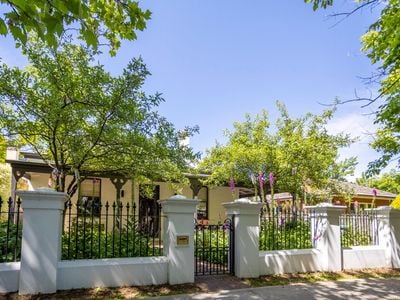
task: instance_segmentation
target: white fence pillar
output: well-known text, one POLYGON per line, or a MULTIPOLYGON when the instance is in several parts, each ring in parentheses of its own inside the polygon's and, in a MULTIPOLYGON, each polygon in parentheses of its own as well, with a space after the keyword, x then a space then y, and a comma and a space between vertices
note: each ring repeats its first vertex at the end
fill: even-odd
POLYGON ((342 251, 341 247, 340 216, 344 211, 346 207, 344 206, 339 206, 327 205, 325 206, 320 206, 306 207, 313 209, 315 213, 312 216, 312 235, 314 247, 315 248, 320 251, 320 265, 322 270, 327 271, 342 271, 342 251))
POLYGON ((166 218, 164 225, 164 255, 168 257, 169 261, 168 274, 168 278, 169 284, 194 283, 194 215, 199 201, 194 199, 188 199, 183 196, 178 195, 165 200, 158 200, 162 207, 162 211, 166 218))
POLYGON ((23 220, 21 258, 19 286, 19 294, 55 293, 57 289, 57 264, 61 257, 61 243, 62 221, 62 215, 64 207, 64 203, 68 198, 68 194, 56 192, 48 189, 41 189, 34 191, 17 191, 17 194, 22 198, 23 220))
POLYGON ((387 265, 393 268, 400 268, 400 210, 395 209, 388 206, 383 207, 379 207, 373 210, 377 213, 378 223, 378 237, 379 245, 385 247, 387 265))
POLYGON ((259 255, 259 226, 260 220, 259 216, 262 203, 252 202, 248 199, 239 199, 234 202, 226 203, 223 204, 227 212, 227 215, 231 217, 233 216, 235 241, 234 239, 234 254, 235 276, 242 278, 256 278, 260 276, 259 255))

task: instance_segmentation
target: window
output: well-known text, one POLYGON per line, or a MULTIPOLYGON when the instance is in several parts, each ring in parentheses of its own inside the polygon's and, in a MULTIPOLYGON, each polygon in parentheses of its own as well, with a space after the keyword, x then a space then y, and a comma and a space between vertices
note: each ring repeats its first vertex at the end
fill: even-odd
POLYGON ((358 203, 358 205, 355 206, 354 203, 351 203, 350 209, 353 211, 355 211, 356 206, 357 206, 358 211, 361 211, 367 209, 372 208, 372 204, 370 203, 366 203, 360 202, 362 203, 358 203))
POLYGON ((95 178, 88 178, 81 182, 80 187, 80 191, 79 204, 82 210, 82 205, 87 205, 87 211, 92 214, 96 216, 100 216, 101 193, 101 179, 95 178))
POLYGON ((197 218, 200 219, 208 219, 208 187, 202 187, 199 192, 197 198, 200 201, 198 206, 197 213, 197 218))

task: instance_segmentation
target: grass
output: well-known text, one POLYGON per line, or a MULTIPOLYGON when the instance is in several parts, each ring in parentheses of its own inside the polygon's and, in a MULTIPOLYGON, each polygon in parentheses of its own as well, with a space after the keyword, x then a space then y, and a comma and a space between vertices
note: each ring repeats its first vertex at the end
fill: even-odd
POLYGON ((151 286, 135 287, 107 288, 82 289, 65 291, 50 295, 20 296, 16 293, 5 295, 0 295, 0 299, 36 300, 43 299, 122 299, 143 298, 181 294, 188 294, 215 291, 221 287, 226 289, 226 285, 224 284, 224 280, 229 280, 229 288, 258 287, 266 286, 285 285, 297 283, 303 283, 310 284, 322 281, 351 280, 358 279, 367 279, 372 278, 376 279, 391 278, 400 278, 400 269, 365 269, 363 270, 350 270, 339 272, 323 272, 303 273, 272 275, 264 276, 254 279, 239 279, 230 277, 229 279, 222 276, 219 283, 215 276, 209 281, 205 276, 200 284, 199 282, 192 284, 151 286))
POLYGON ((323 281, 351 280, 360 279, 364 279, 373 278, 377 279, 390 278, 396 278, 400 277, 400 269, 365 269, 361 270, 350 270, 339 272, 324 272, 302 273, 287 274, 273 275, 262 276, 258 278, 252 279, 247 279, 243 280, 250 286, 255 287, 267 286, 282 285, 297 283, 305 283, 310 284, 323 281))

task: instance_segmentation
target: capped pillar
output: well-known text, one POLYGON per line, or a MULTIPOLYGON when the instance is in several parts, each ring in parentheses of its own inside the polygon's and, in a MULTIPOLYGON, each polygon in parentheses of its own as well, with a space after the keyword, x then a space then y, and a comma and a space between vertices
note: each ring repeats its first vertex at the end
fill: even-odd
POLYGON ((195 199, 187 199, 185 196, 177 195, 167 199, 158 201, 162 208, 162 212, 166 218, 164 224, 164 255, 169 258, 169 269, 168 267, 169 284, 173 284, 194 283, 194 217, 199 201, 195 199))
POLYGON ((61 258, 61 243, 62 225, 64 204, 70 197, 65 193, 56 192, 50 189, 39 189, 34 191, 17 191, 17 195, 22 198, 23 218, 22 243, 19 288, 19 294, 55 293, 57 290, 57 265, 61 258))
POLYGON ((260 273, 259 268, 259 224, 260 220, 259 215, 262 204, 258 202, 253 202, 247 198, 243 198, 233 201, 235 202, 224 203, 223 205, 228 216, 232 218, 234 229, 234 256, 235 276, 242 278, 254 278, 259 277, 260 273))

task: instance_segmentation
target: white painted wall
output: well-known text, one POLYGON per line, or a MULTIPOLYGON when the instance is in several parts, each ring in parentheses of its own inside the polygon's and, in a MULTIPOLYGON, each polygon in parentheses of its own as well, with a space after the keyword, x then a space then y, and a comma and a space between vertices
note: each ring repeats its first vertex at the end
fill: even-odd
POLYGON ((357 246, 347 249, 343 249, 343 269, 354 269, 391 267, 391 265, 386 258, 385 251, 385 247, 379 246, 357 246))
POLYGON ((58 265, 57 289, 62 290, 82 288, 105 287, 137 286, 144 285, 156 285, 168 283, 168 259, 165 257, 140 257, 138 258, 123 258, 107 259, 89 260, 61 261, 58 265))
POLYGON ((23 218, 23 223, 21 247, 21 261, 19 281, 19 294, 55 293, 57 289, 56 285, 57 277, 57 264, 61 257, 62 212, 64 207, 64 203, 68 198, 67 194, 55 192, 55 190, 43 189, 34 191, 18 191, 15 193, 22 198, 23 218))
POLYGON ((279 274, 288 273, 309 272, 318 271, 322 270, 320 261, 321 255, 321 251, 314 249, 298 249, 294 250, 287 250, 265 251, 259 251, 259 263, 260 275, 279 274))
POLYGON ((164 254, 169 258, 168 275, 168 283, 173 284, 194 283, 194 215, 199 201, 195 199, 188 199, 181 195, 177 195, 168 199, 159 201, 166 218, 164 225, 164 254), (186 245, 178 245, 177 240, 178 236, 184 236, 188 239, 186 245))
MULTIPOLYGON (((178 196, 160 202, 166 215, 164 252, 166 256, 91 260, 60 261, 60 252, 61 215, 66 194, 51 191, 40 190, 32 192, 20 192, 24 207, 24 220, 21 263, 0 263, 0 294, 19 290, 20 294, 52 293, 58 290, 81 288, 131 286, 185 283, 194 281, 193 217, 198 201, 178 196), (189 245, 177 245, 177 235, 188 235, 189 245)), ((317 227, 323 237, 316 242, 316 249, 265 251, 258 251, 259 211, 259 204, 242 199, 225 205, 228 215, 235 215, 235 226, 236 230, 235 247, 236 277, 258 277, 259 275, 332 270, 332 261, 347 269, 390 267, 396 267, 399 259, 400 212, 387 208, 379 210, 379 246, 354 247, 340 251, 340 232, 337 232, 339 212, 340 208, 326 207, 320 208, 322 222, 317 227), (337 251, 341 253, 338 258, 337 251)))
POLYGON ((0 293, 8 293, 18 291, 19 283, 20 263, 18 262, 12 262, 10 263, 1 263, 0 266, 0 293))
MULTIPOLYGON (((168 259, 162 256, 160 257, 119 258, 113 259, 83 260, 69 261, 60 261, 57 266, 57 290, 63 290, 81 288, 108 287, 155 285, 164 284, 168 282, 168 259)), ((13 262, 11 263, 4 263, 0 264, 0 294, 18 291, 19 287, 20 262, 13 262)))
POLYGON ((233 223, 235 228, 234 249, 234 257, 235 275, 240 278, 256 278, 260 276, 259 271, 258 258, 257 258, 259 251, 259 233, 260 229, 259 224, 260 220, 259 215, 262 203, 252 202, 247 198, 235 200, 234 202, 224 203, 224 207, 227 215, 233 218, 234 215, 233 223))

